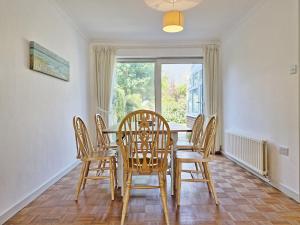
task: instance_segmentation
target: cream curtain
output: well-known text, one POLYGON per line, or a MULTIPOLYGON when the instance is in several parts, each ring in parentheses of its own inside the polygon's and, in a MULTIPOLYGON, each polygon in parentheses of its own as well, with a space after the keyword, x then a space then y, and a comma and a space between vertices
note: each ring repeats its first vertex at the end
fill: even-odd
POLYGON ((222 121, 221 114, 221 110, 220 91, 219 91, 221 87, 220 83, 219 72, 219 47, 216 45, 205 45, 203 51, 204 49, 204 102, 205 100, 204 107, 206 117, 209 117, 211 115, 216 114, 218 119, 218 127, 215 146, 215 150, 217 151, 220 149, 221 141, 221 119, 222 121))
POLYGON ((99 47, 99 46, 94 48, 95 60, 95 70, 96 80, 97 102, 97 109, 107 125, 109 124, 109 118, 111 102, 111 97, 112 83, 114 71, 115 61, 115 56, 116 50, 111 47, 99 47))

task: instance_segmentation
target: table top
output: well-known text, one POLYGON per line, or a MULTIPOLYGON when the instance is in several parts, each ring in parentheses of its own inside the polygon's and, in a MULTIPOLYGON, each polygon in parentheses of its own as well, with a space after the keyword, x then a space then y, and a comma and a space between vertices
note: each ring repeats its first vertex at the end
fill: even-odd
MULTIPOLYGON (((169 125, 171 133, 187 132, 191 132, 192 130, 192 128, 185 125, 172 123, 169 123, 169 125)), ((118 127, 117 126, 114 126, 110 127, 102 131, 104 133, 117 133, 118 129, 118 127)))

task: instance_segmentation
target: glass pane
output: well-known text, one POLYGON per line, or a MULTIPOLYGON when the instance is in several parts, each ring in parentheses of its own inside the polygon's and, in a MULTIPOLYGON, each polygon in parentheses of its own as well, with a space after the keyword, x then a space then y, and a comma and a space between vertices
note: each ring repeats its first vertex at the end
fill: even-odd
POLYGON ((187 111, 190 112, 192 111, 192 103, 193 95, 191 91, 191 94, 188 94, 188 107, 187 111))
POLYGON ((193 90, 192 97, 192 113, 195 114, 199 114, 200 112, 200 95, 199 88, 197 88, 193 90))
POLYGON ((132 111, 140 109, 144 109, 155 110, 155 101, 154 78, 154 72, 155 64, 150 62, 139 62, 127 63, 119 62, 116 66, 116 72, 113 91, 113 95, 112 108, 113 114, 111 119, 113 124, 117 124, 123 119, 125 115, 132 111))
POLYGON ((204 100, 203 96, 204 98, 203 93, 204 93, 203 90, 203 75, 201 75, 201 82, 199 88, 200 97, 199 102, 200 100, 199 106, 200 110, 199 113, 204 113, 204 107, 203 109, 204 105, 204 101, 203 98, 204 100))
POLYGON ((203 113, 203 64, 193 64, 192 67, 191 75, 193 79, 193 84, 190 83, 189 92, 189 94, 192 99, 192 104, 191 102, 192 107, 190 109, 189 107, 188 115, 194 117, 201 113, 203 113))
POLYGON ((193 87, 198 87, 199 86, 200 78, 199 74, 200 75, 199 71, 198 70, 197 73, 196 71, 192 77, 193 77, 193 87))
POLYGON ((202 64, 162 64, 161 75, 162 73, 161 83, 162 97, 161 101, 162 107, 162 114, 168 122, 179 124, 186 124, 187 122, 188 116, 197 116, 200 112, 200 104, 202 101, 202 93, 200 87, 202 84, 202 64))

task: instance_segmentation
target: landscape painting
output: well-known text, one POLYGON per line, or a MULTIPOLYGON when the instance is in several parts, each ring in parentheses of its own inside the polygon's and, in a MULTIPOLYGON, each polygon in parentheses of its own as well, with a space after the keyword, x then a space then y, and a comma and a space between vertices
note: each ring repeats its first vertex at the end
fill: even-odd
POLYGON ((70 68, 69 62, 52 52, 33 41, 31 41, 30 44, 30 69, 61 79, 67 81, 69 80, 70 72, 69 74, 70 68))

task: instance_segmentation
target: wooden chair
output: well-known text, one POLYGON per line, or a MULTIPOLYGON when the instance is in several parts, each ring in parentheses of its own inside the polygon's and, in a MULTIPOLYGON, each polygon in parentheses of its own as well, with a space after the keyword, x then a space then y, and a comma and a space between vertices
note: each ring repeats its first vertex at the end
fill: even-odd
MULTIPOLYGON (((105 123, 103 119, 100 114, 96 114, 95 117, 96 130, 97 144, 98 148, 103 151, 108 151, 106 150, 114 151, 116 155, 117 153, 117 146, 116 144, 112 144, 108 133, 105 133, 102 131, 107 129, 107 128, 105 123)), ((104 171, 109 169, 109 167, 106 167, 107 161, 105 160, 101 161, 100 160, 98 167, 100 170, 99 169, 99 174, 103 173, 104 171)), ((117 177, 116 180, 115 182, 117 182, 117 177)))
POLYGON ((183 141, 181 140, 177 141, 176 148, 178 150, 183 150, 196 151, 200 150, 198 148, 203 132, 204 119, 204 115, 203 114, 199 114, 196 118, 193 125, 191 135, 188 141, 183 141))
POLYGON ((107 128, 105 123, 103 119, 100 114, 96 114, 95 117, 96 130, 97 140, 97 146, 104 150, 109 149, 115 149, 117 148, 117 144, 112 144, 108 133, 103 133, 103 130, 106 130, 107 128))
MULTIPOLYGON (((193 125, 191 135, 188 141, 183 141, 181 140, 177 141, 176 148, 176 150, 195 151, 201 151, 201 149, 199 149, 201 138, 203 134, 203 127, 205 118, 203 114, 199 114, 196 118, 193 125)), ((201 171, 201 166, 198 165, 198 163, 195 163, 195 165, 197 172, 199 167, 201 171)))
POLYGON ((176 206, 180 206, 180 200, 181 182, 207 182, 209 192, 211 193, 217 205, 219 204, 209 167, 210 155, 214 147, 217 125, 217 120, 216 116, 212 116, 207 125, 204 133, 202 139, 201 144, 199 150, 201 146, 201 151, 197 152, 177 151, 175 155, 175 160, 176 194, 176 206), (202 167, 201 172, 196 170, 183 170, 181 166, 185 163, 197 163, 202 167), (181 173, 183 172, 191 174, 191 179, 181 179, 181 173), (198 178, 193 174, 201 174, 203 178, 198 178))
POLYGON ((125 190, 122 213, 121 225, 124 225, 127 210, 130 192, 131 189, 150 189, 159 188, 161 195, 166 224, 169 224, 166 187, 166 173, 168 165, 168 153, 172 146, 171 135, 169 126, 166 120, 159 114, 155 112, 147 110, 138 110, 127 115, 120 124, 118 130, 118 144, 120 147, 124 163, 124 186, 125 190), (150 185, 132 185, 132 175, 158 175, 159 184, 158 186, 150 185))
POLYGON ((75 137, 77 149, 77 158, 82 161, 82 167, 78 184, 76 192, 76 202, 79 196, 80 190, 85 188, 85 186, 87 179, 97 180, 104 179, 110 179, 111 199, 114 200, 114 189, 116 185, 115 181, 116 173, 116 167, 115 152, 110 150, 106 151, 101 150, 98 148, 94 148, 92 144, 86 127, 83 121, 79 117, 73 116, 73 125, 75 133, 75 137), (92 162, 98 162, 105 160, 109 163, 109 176, 98 176, 97 173, 100 169, 98 167, 94 168, 90 168, 92 162), (95 171, 96 175, 92 176, 88 176, 91 171, 95 171))

